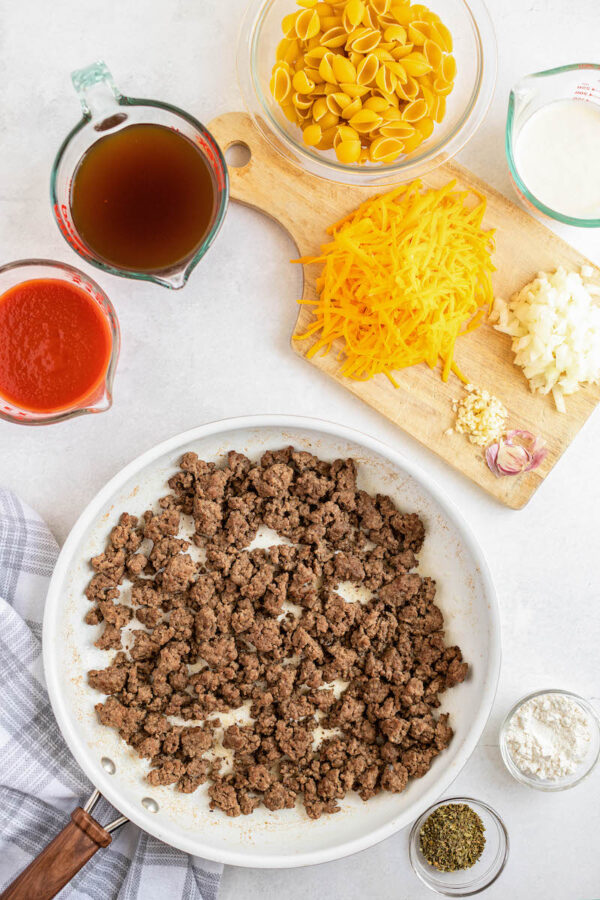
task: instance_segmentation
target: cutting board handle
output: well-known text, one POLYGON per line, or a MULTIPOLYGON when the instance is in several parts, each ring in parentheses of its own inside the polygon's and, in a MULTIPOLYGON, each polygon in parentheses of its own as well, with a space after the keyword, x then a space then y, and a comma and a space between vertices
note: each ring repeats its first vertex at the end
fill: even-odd
POLYGON ((233 145, 240 144, 248 148, 251 156, 245 165, 237 167, 228 164, 231 198, 237 201, 253 207, 275 219, 294 236, 294 222, 290 209, 297 209, 298 182, 306 177, 300 169, 287 162, 264 138, 247 113, 231 112, 220 116, 211 121, 208 126, 224 153, 233 145), (290 203, 292 193, 295 201, 290 203))
MULTIPOLYGON (((349 194, 347 186, 317 178, 291 163, 268 142, 247 113, 230 112, 213 119, 208 126, 224 153, 234 144, 244 144, 250 152, 250 160, 239 168, 228 164, 231 198, 256 209, 274 219, 287 230, 303 255, 314 249, 321 236, 318 226, 320 215, 328 225, 338 217, 334 212, 349 194)), ((360 202, 362 190, 354 188, 350 192, 350 204, 360 202)))

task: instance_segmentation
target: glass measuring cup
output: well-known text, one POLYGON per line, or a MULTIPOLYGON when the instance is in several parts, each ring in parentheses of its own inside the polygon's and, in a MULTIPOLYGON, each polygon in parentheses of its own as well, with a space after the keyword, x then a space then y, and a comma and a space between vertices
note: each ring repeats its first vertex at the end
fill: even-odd
POLYGON ((63 263, 44 259, 26 259, 9 263, 0 267, 0 296, 17 285, 31 280, 44 279, 61 281, 71 284, 88 295, 99 308, 108 326, 111 340, 110 355, 102 380, 93 387, 88 395, 72 405, 50 412, 33 411, 16 405, 0 395, 0 418, 13 423, 27 425, 44 425, 65 421, 80 415, 104 412, 112 406, 112 388, 120 350, 120 330, 116 312, 109 298, 96 282, 79 269, 63 263))
MULTIPOLYGON (((518 171, 516 163, 516 145, 523 126, 537 111, 551 103, 562 100, 579 100, 589 102, 600 108, 600 65, 591 63, 569 65, 539 72, 526 76, 515 85, 510 93, 506 129, 505 147, 508 164, 514 188, 525 205, 547 217, 563 223, 580 227, 600 227, 600 218, 579 218, 562 213, 547 206, 534 195, 523 181, 518 171)), ((590 160, 590 165, 598 164, 596 160, 590 160)))
POLYGON ((172 105, 152 100, 132 98, 120 93, 105 62, 99 61, 72 73, 73 85, 79 96, 83 112, 83 117, 67 136, 57 154, 51 174, 51 200, 54 216, 63 236, 74 250, 86 261, 112 274, 153 282, 172 289, 183 287, 192 271, 214 241, 224 219, 229 195, 227 168, 221 151, 213 137, 197 119, 172 105), (125 127, 138 124, 151 124, 165 126, 176 131, 194 143, 201 151, 213 177, 216 197, 215 209, 210 227, 192 256, 165 270, 135 271, 112 265, 93 251, 78 234, 71 211, 71 191, 74 174, 83 156, 96 141, 125 127))

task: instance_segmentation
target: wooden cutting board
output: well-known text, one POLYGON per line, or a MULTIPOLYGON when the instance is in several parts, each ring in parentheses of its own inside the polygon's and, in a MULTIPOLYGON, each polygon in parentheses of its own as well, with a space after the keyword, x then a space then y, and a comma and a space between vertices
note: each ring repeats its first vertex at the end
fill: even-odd
MULTIPOLYGON (((438 373, 422 364, 395 374, 400 386, 396 390, 384 376, 377 376, 367 382, 355 382, 340 375, 336 353, 311 358, 311 363, 346 387, 506 505, 515 509, 523 508, 560 457, 600 400, 600 385, 587 387, 567 399, 567 414, 557 413, 552 398, 531 393, 521 370, 514 366, 509 338, 486 324, 458 341, 455 357, 460 368, 475 385, 489 390, 500 398, 509 412, 508 427, 521 427, 544 437, 550 453, 537 470, 514 477, 497 478, 487 469, 482 451, 461 434, 444 435, 453 423, 452 401, 465 395, 460 382, 453 374, 445 384, 438 373)), ((255 208, 275 219, 290 233, 301 255, 314 255, 328 238, 324 229, 359 205, 367 197, 389 188, 350 187, 316 178, 291 165, 269 145, 245 113, 228 113, 213 120, 208 126, 224 151, 234 143, 244 143, 250 150, 250 161, 242 167, 229 167, 232 199, 255 208)), ((585 257, 477 177, 455 163, 448 163, 422 178, 426 185, 437 188, 456 178, 459 188, 476 188, 488 198, 484 227, 496 229, 494 295, 507 299, 542 270, 553 270, 559 263, 573 270, 590 263, 585 257)), ((315 299, 315 281, 319 266, 304 266, 304 298, 315 299)), ((310 306, 299 306, 297 329, 301 334, 312 317, 310 306)), ((291 341, 293 349, 304 358, 313 341, 291 341)))

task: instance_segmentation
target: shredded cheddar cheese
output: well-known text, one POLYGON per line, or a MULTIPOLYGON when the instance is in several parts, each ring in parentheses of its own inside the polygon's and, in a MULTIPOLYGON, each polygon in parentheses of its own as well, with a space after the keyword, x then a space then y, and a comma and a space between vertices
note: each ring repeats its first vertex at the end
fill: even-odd
POLYGON ((328 353, 335 341, 340 341, 341 374, 356 380, 367 380, 377 374, 385 374, 396 387, 393 372, 425 361, 433 370, 441 359, 443 380, 447 381, 450 371, 466 381, 453 359, 457 337, 478 327, 493 303, 491 254, 494 248, 493 231, 481 230, 486 198, 475 192, 479 202, 467 204, 468 192, 455 191, 455 180, 442 188, 423 191, 420 180, 370 199, 327 230, 333 239, 321 247, 321 255, 294 260, 306 264, 322 264, 322 271, 317 280, 318 300, 298 301, 313 306, 314 320, 303 334, 296 334, 295 339, 317 338, 307 354, 309 358, 321 351, 328 353))

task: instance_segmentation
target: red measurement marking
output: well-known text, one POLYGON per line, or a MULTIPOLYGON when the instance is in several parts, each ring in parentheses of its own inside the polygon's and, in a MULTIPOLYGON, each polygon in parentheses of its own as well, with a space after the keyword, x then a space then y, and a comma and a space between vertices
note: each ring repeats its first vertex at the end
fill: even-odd
POLYGON ((77 234, 69 218, 69 212, 67 206, 63 204, 59 208, 58 204, 54 204, 54 210, 55 216, 62 234, 68 242, 76 251, 85 256, 89 256, 87 249, 77 234))

